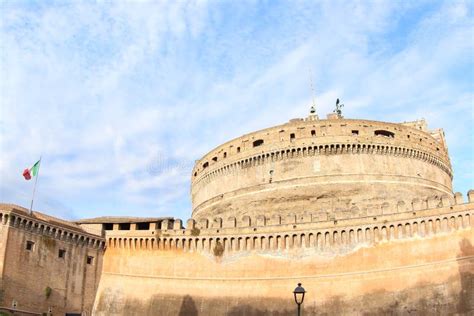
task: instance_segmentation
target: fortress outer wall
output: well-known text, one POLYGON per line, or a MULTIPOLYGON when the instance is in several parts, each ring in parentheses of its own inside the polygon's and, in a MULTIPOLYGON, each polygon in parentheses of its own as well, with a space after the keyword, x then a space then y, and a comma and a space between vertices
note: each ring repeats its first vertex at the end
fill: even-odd
POLYGON ((298 218, 286 220, 278 224, 242 219, 228 223, 190 220, 186 229, 182 228, 180 220, 162 225, 163 229, 144 231, 107 231, 107 245, 102 274, 94 309, 96 315, 293 315, 296 307, 291 293, 297 283, 301 282, 307 291, 304 304, 305 315, 328 314, 335 315, 361 313, 377 315, 384 313, 429 315, 458 313, 466 315, 473 311, 474 237, 473 225, 474 207, 474 192, 470 192, 470 203, 463 203, 459 195, 456 200, 437 201, 439 206, 422 208, 417 204, 406 211, 367 217, 309 222, 298 218))

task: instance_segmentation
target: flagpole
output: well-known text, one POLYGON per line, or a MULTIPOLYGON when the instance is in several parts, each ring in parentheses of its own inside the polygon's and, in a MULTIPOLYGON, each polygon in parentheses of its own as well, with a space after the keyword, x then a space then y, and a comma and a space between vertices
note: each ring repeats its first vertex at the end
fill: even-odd
POLYGON ((36 188, 37 183, 39 175, 39 171, 41 164, 41 157, 43 156, 40 156, 40 160, 39 161, 40 163, 38 167, 38 171, 37 174, 35 178, 35 182, 33 192, 30 208, 29 215, 32 215, 32 211, 34 199, 36 188))

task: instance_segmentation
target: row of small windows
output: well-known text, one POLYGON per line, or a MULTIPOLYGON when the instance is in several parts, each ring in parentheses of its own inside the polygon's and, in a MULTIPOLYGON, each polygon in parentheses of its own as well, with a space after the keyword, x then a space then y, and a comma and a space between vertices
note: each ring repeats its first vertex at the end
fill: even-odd
MULTIPOLYGON (((136 230, 149 230, 150 228, 150 223, 148 222, 143 222, 141 223, 136 223, 136 230)), ((131 228, 131 223, 119 223, 118 226, 118 230, 130 230, 131 228)), ((106 230, 113 230, 113 223, 104 223, 103 225, 103 229, 106 230)))
MULTIPOLYGON (((28 251, 34 252, 35 250, 35 242, 28 240, 27 239, 25 249, 28 251)), ((63 259, 66 257, 66 250, 64 249, 59 249, 58 252, 58 258, 63 259)), ((86 259, 86 263, 90 265, 93 264, 94 257, 92 256, 87 256, 86 259)))
MULTIPOLYGON (((387 130, 375 130, 374 132, 374 136, 381 136, 390 138, 394 138, 396 134, 392 132, 387 130)), ((259 139, 254 141, 253 140, 252 146, 253 144, 253 148, 261 146, 265 143, 263 139, 259 139)), ((296 138, 296 134, 294 133, 290 133, 289 138, 290 142, 294 142, 296 138)), ((351 135, 355 136, 359 135, 359 130, 351 130, 351 135)), ((209 167, 209 162, 205 162, 201 165, 203 169, 209 167)), ((314 137, 316 136, 316 130, 311 130, 311 136, 314 137)), ((218 161, 218 157, 216 156, 212 158, 212 161, 216 162, 218 161)), ((239 147, 238 146, 236 150, 238 154, 239 153, 241 152, 241 148, 239 147)), ((223 158, 227 158, 227 152, 223 152, 223 158)), ((195 172, 193 176, 197 176, 197 172, 195 172)), ((407 138, 410 138, 410 135, 407 135, 407 138)), ((281 130, 280 133, 284 132, 284 130, 281 130)), ((285 140, 282 137, 281 140, 285 140)), ((419 140, 422 141, 422 139, 419 140)), ((439 150, 439 148, 436 149, 439 150)))

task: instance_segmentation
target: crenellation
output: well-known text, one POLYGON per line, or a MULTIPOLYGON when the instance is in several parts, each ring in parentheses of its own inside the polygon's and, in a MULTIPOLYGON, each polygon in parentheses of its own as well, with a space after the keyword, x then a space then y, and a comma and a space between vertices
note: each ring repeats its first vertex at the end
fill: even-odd
POLYGON ((442 206, 442 204, 441 200, 438 196, 434 196, 432 197, 428 197, 427 202, 427 208, 437 208, 442 206))
MULTIPOLYGON (((197 236, 192 231, 195 220, 188 220, 188 227, 182 231, 177 229, 168 231, 169 237, 162 236, 125 238, 123 243, 116 237, 107 239, 109 247, 123 247, 132 249, 165 250, 201 251, 211 252, 216 242, 222 242, 226 253, 233 253, 237 251, 256 251, 277 250, 299 248, 313 248, 328 251, 332 249, 362 243, 372 244, 390 240, 417 237, 427 238, 439 234, 472 227, 471 218, 474 213, 466 204, 456 205, 456 209, 449 207, 426 208, 402 213, 381 214, 373 219, 373 223, 367 224, 367 219, 347 216, 337 219, 337 226, 333 220, 319 221, 308 221, 305 216, 298 218, 293 214, 289 214, 286 221, 281 224, 266 224, 267 217, 259 216, 253 222, 249 216, 243 216, 241 227, 221 227, 221 218, 213 219, 219 226, 208 228, 202 228, 197 236), (263 227, 264 231, 256 230, 263 227), (219 234, 223 237, 214 237, 219 234)), ((120 235, 121 231, 111 232, 120 235)), ((433 196, 430 200, 437 200, 433 196)), ((421 199, 417 205, 421 205, 421 199)))
POLYGON ((469 190, 467 194, 468 198, 468 202, 470 203, 474 203, 474 190, 469 190))
MULTIPOLYGON (((192 216, 186 221, 171 218, 102 217, 64 225, 30 217, 21 212, 0 212, 1 232, 20 233, 38 243, 51 244, 57 241, 70 254, 72 247, 81 259, 68 277, 74 282, 66 297, 81 293, 82 280, 94 280, 93 267, 100 277, 102 266, 86 265, 90 254, 100 260, 105 250, 103 273, 93 310, 86 314, 101 315, 116 310, 118 314, 185 314, 190 311, 182 309, 188 296, 200 315, 237 314, 243 310, 232 310, 232 304, 260 309, 262 303, 275 299, 275 308, 262 309, 262 313, 288 312, 288 298, 295 283, 302 280, 310 294, 304 308, 313 308, 313 312, 322 306, 335 314, 348 314, 365 308, 364 304, 376 303, 370 313, 404 314, 411 309, 421 314, 464 313, 457 303, 464 292, 471 292, 466 271, 472 271, 472 240, 474 208, 474 190, 469 191, 466 204, 461 194, 452 192, 452 170, 442 130, 429 131, 424 121, 397 124, 364 120, 351 120, 332 115, 329 120, 297 119, 285 124, 242 136, 215 148, 196 162, 191 175, 192 216), (408 304, 414 295, 422 303, 408 304), (152 310, 159 299, 160 311, 152 310), (248 296, 257 297, 255 302, 249 301, 248 296), (447 306, 434 309, 426 305, 447 306), (358 308, 350 304, 358 301, 358 308)), ((51 263, 41 256, 39 265, 43 267, 51 263)), ((55 247, 51 254, 60 257, 55 247)), ((23 260, 30 254, 25 249, 23 260)))
POLYGON ((175 219, 173 223, 173 229, 175 230, 179 230, 183 228, 182 221, 181 219, 175 219))
POLYGON ((465 203, 464 202, 464 198, 462 194, 463 193, 458 192, 457 191, 454 195, 455 202, 457 205, 465 203))
POLYGON ((186 227, 187 229, 191 229, 191 230, 197 227, 196 225, 196 221, 193 219, 191 218, 187 220, 186 223, 186 227))
POLYGON ((452 205, 453 205, 453 199, 450 197, 446 195, 445 195, 441 197, 441 203, 442 207, 448 207, 452 205))

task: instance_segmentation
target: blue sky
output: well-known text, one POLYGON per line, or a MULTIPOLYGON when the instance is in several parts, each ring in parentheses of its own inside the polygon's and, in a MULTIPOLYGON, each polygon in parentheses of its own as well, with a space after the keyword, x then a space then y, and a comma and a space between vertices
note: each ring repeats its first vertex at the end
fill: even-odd
POLYGON ((0 200, 29 207, 33 184, 22 179, 21 171, 43 156, 34 208, 54 215, 71 219, 107 215, 190 217, 190 176, 193 162, 218 144, 245 133, 285 122, 292 118, 306 116, 311 102, 308 68, 312 70, 319 116, 331 113, 336 97, 345 102, 344 115, 349 118, 363 118, 396 122, 425 118, 432 129, 441 128, 445 130, 454 171, 454 189, 464 194, 473 187, 474 151, 474 52, 473 1, 247 1, 91 2, 1 1, 0 9, 0 200))

